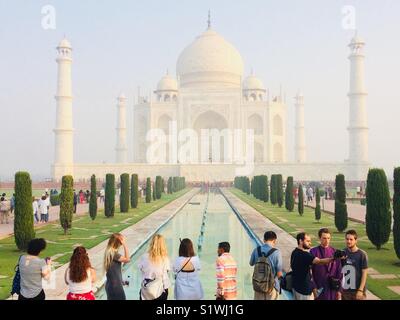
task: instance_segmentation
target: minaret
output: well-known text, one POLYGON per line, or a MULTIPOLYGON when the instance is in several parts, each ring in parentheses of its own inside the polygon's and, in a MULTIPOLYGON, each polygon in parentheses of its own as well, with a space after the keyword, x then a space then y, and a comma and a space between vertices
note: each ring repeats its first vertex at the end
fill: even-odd
POLYGON ((56 61, 58 65, 58 76, 57 93, 55 98, 57 102, 56 119, 56 126, 54 130, 55 136, 55 157, 53 169, 53 178, 59 180, 64 175, 73 175, 73 132, 72 99, 71 71, 72 61, 72 48, 70 42, 64 38, 60 43, 57 48, 58 55, 56 61))
POLYGON ((116 163, 127 163, 127 140, 126 117, 126 98, 124 94, 120 94, 120 95, 117 99, 118 103, 117 104, 117 121, 116 134, 117 138, 116 145, 116 163))
POLYGON ((368 163, 368 125, 366 107, 366 101, 367 93, 365 88, 364 75, 364 65, 365 57, 363 51, 365 44, 363 40, 356 35, 351 41, 349 45, 351 52, 349 57, 350 63, 350 91, 348 95, 350 104, 349 123, 348 132, 349 130, 349 159, 350 163, 368 163))
POLYGON ((295 163, 302 163, 306 162, 306 152, 305 135, 304 112, 304 97, 302 93, 298 93, 295 98, 296 119, 295 132, 295 163))

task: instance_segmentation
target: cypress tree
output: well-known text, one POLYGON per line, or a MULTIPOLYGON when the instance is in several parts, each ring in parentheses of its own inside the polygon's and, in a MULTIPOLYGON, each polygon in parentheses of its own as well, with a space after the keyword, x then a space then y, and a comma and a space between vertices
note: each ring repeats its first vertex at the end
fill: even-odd
POLYGON ((256 176, 253 177, 252 188, 252 193, 255 198, 257 198, 257 189, 258 177, 256 176))
POLYGON ((346 201, 346 197, 345 178, 343 174, 336 175, 335 184, 335 226, 339 232, 343 232, 347 228, 348 224, 348 217, 346 201))
POLYGON ((265 175, 263 175, 259 177, 259 181, 261 197, 260 197, 264 202, 268 202, 269 200, 269 194, 268 177, 265 175))
POLYGON ((152 187, 152 197, 153 201, 157 200, 156 195, 156 187, 155 182, 152 187))
POLYGON ((315 219, 318 221, 320 221, 321 217, 321 213, 320 200, 320 193, 319 188, 316 188, 316 200, 315 215, 315 219))
POLYGON ((301 215, 299 216, 303 216, 304 212, 304 197, 303 188, 301 184, 299 185, 298 196, 298 213, 301 215))
POLYGON ((265 190, 265 202, 269 202, 270 197, 269 184, 268 178, 269 177, 265 176, 265 182, 264 186, 265 190))
POLYGON ((400 260, 400 167, 394 169, 394 181, 393 183, 394 185, 393 208, 394 213, 393 216, 394 221, 393 228, 394 248, 397 256, 400 260))
POLYGON ((62 176, 62 184, 60 198, 60 222, 62 227, 64 231, 64 235, 66 235, 68 230, 72 228, 73 205, 73 176, 62 176))
POLYGON ((19 250, 25 251, 30 241, 35 238, 34 224, 33 219, 32 196, 32 182, 29 173, 25 172, 17 172, 15 175, 15 184, 14 188, 15 192, 14 225, 14 236, 15 242, 19 250))
POLYGON ((283 183, 282 181, 283 179, 281 174, 280 174, 276 176, 276 186, 277 202, 280 208, 283 204, 283 183))
POLYGON ((250 193, 250 181, 248 177, 245 177, 245 192, 248 196, 250 193))
POLYGON ((156 199, 161 199, 162 189, 162 180, 161 176, 157 176, 156 178, 155 185, 155 193, 156 199))
POLYGON ((129 205, 130 201, 129 197, 130 193, 129 178, 129 173, 125 173, 120 176, 121 185, 120 202, 120 211, 121 213, 125 213, 129 212, 129 205))
POLYGON ((386 175, 383 169, 370 169, 368 175, 366 193, 367 204, 366 213, 366 230, 368 238, 379 251, 383 245, 388 242, 390 235, 392 221, 390 203, 390 194, 386 175))
POLYGON ((152 196, 151 189, 151 179, 149 178, 147 178, 146 183, 146 203, 150 203, 151 201, 152 196))
POLYGON ((138 204, 138 196, 139 198, 138 191, 138 176, 137 174, 133 174, 131 177, 131 208, 137 208, 138 204))
POLYGON ((287 180, 285 192, 285 206, 288 211, 292 212, 294 209, 294 205, 293 186, 293 177, 288 177, 287 180))
POLYGON ((168 194, 172 194, 172 177, 170 177, 168 178, 167 187, 167 192, 168 194))
POLYGON ((115 212, 115 175, 113 174, 107 174, 106 177, 105 195, 104 212, 106 217, 113 217, 115 212))
POLYGON ((165 193, 165 183, 164 178, 161 178, 161 192, 164 193, 165 193))
POLYGON ((93 175, 91 177, 91 189, 89 205, 89 213, 92 220, 96 220, 95 219, 97 215, 97 194, 96 177, 97 176, 93 175))
POLYGON ((277 177, 276 175, 272 175, 271 177, 270 194, 271 203, 272 205, 276 205, 277 203, 277 187, 276 183, 277 181, 277 177))

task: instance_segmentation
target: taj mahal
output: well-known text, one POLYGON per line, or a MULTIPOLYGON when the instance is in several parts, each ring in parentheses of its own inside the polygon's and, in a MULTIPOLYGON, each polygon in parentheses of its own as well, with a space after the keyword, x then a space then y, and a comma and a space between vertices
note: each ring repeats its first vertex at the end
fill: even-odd
POLYGON ((53 180, 59 181, 63 175, 72 174, 75 180, 88 179, 93 173, 100 178, 108 174, 137 173, 140 177, 169 176, 185 176, 187 181, 232 181, 237 175, 281 174, 305 181, 318 180, 333 181, 337 173, 343 173, 349 181, 365 181, 370 166, 368 156, 368 125, 366 109, 366 91, 364 83, 364 42, 357 34, 349 43, 350 80, 348 96, 349 100, 348 128, 349 140, 348 159, 338 162, 314 163, 307 155, 304 118, 305 98, 300 91, 293 99, 295 118, 295 137, 287 137, 287 102, 283 94, 272 95, 261 79, 252 72, 248 75, 244 74, 244 61, 236 48, 213 29, 209 18, 207 29, 182 51, 176 63, 176 75, 165 74, 149 97, 138 96, 133 111, 133 129, 134 133, 133 162, 128 161, 127 128, 127 99, 122 93, 116 100, 117 123, 116 132, 116 163, 74 163, 73 140, 72 56, 72 46, 66 38, 57 46, 58 84, 56 97, 55 156, 52 171, 53 180), (287 154, 287 139, 294 139, 294 160, 289 160, 287 154))

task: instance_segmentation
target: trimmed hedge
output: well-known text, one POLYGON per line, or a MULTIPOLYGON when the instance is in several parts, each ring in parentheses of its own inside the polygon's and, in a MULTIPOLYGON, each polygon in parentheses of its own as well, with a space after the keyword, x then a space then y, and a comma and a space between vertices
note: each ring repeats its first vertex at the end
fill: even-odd
POLYGON ((93 175, 91 177, 91 190, 89 204, 89 212, 90 216, 93 221, 96 219, 97 213, 97 188, 96 177, 97 176, 93 175))
POLYGON ((247 194, 250 194, 251 190, 250 181, 248 177, 243 176, 241 177, 235 177, 234 182, 234 187, 242 191, 247 194))
POLYGON ((393 212, 394 210, 393 217, 394 221, 393 228, 394 248, 397 256, 400 260, 400 167, 394 169, 394 183, 393 181, 394 186, 393 207, 393 212))
POLYGON ((172 177, 170 177, 168 178, 167 187, 167 192, 168 194, 172 194, 173 192, 173 184, 172 177))
POLYGON ((106 217, 113 217, 115 213, 115 175, 113 174, 107 174, 106 176, 105 195, 104 212, 106 217))
POLYGON ((277 174, 276 176, 275 174, 271 176, 270 193, 270 197, 271 203, 272 205, 276 205, 278 201, 277 188, 277 174))
POLYGON ((60 194, 51 194, 50 196, 50 200, 51 206, 56 206, 60 205, 60 194))
POLYGON ((303 216, 304 212, 304 194, 302 185, 300 183, 298 190, 298 213, 301 215, 299 216, 303 216))
POLYGON ((129 196, 130 195, 129 174, 125 173, 120 176, 121 185, 120 188, 121 188, 120 197, 120 211, 121 213, 125 213, 129 212, 129 205, 130 201, 129 196))
POLYGON ((66 235, 68 230, 72 228, 72 219, 74 208, 73 200, 74 196, 73 187, 73 176, 62 176, 62 184, 60 198, 60 214, 59 212, 60 219, 60 223, 64 231, 64 235, 66 235))
POLYGON ((294 204, 293 185, 293 177, 288 177, 287 180, 285 192, 285 206, 288 211, 292 212, 294 209, 294 204))
POLYGON ((150 203, 151 201, 152 196, 151 187, 151 179, 148 177, 146 181, 146 203, 150 203))
POLYGON ((133 174, 131 177, 131 199, 130 197, 131 203, 131 208, 137 208, 138 204, 139 193, 138 188, 138 176, 137 174, 133 174))
POLYGON ((383 169, 370 169, 368 174, 366 192, 367 203, 366 210, 366 232, 369 239, 376 248, 380 250, 382 246, 388 242, 390 236, 392 220, 390 204, 390 194, 386 175, 383 169))
POLYGON ((277 174, 279 175, 276 175, 276 189, 277 199, 277 203, 279 207, 282 207, 283 203, 283 178, 281 174, 277 174))
POLYGON ((35 234, 33 217, 32 196, 32 182, 30 176, 28 172, 17 172, 15 175, 15 184, 14 188, 15 192, 14 225, 14 236, 15 242, 19 250, 24 251, 26 250, 30 241, 35 238, 35 234))
POLYGON ((156 176, 155 187, 155 195, 156 199, 161 199, 162 193, 162 177, 160 176, 156 176))
POLYGON ((348 224, 348 217, 346 201, 346 197, 345 178, 343 174, 336 175, 335 184, 335 226, 339 232, 343 232, 347 228, 348 224))
POLYGON ((319 191, 319 188, 317 188, 316 191, 316 201, 315 214, 315 218, 318 222, 321 218, 321 212, 320 201, 321 195, 319 191))

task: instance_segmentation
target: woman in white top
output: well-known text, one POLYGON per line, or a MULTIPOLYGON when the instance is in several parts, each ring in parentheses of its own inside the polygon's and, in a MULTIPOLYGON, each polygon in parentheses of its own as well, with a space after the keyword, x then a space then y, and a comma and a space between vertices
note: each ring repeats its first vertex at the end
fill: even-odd
POLYGON ((69 292, 67 296, 67 300, 95 300, 95 297, 93 293, 92 287, 96 280, 96 274, 95 269, 91 267, 87 251, 84 247, 76 247, 73 252, 71 257, 69 266, 66 270, 65 275, 65 282, 69 287, 69 292))
POLYGON ((179 257, 175 261, 173 266, 173 270, 175 274, 175 281, 174 294, 176 300, 202 300, 204 296, 203 288, 200 281, 199 276, 199 272, 201 268, 200 262, 199 258, 195 254, 192 241, 189 239, 183 239, 180 244, 179 251, 179 257))
POLYGON ((147 253, 143 255, 138 265, 139 269, 142 273, 142 283, 140 293, 140 300, 167 300, 168 296, 168 289, 170 286, 170 281, 168 273, 170 270, 170 263, 164 238, 162 235, 156 234, 152 239, 147 253))

